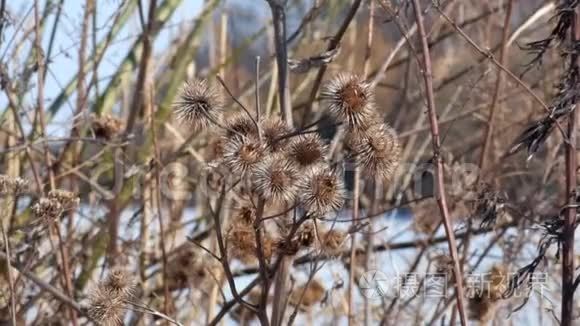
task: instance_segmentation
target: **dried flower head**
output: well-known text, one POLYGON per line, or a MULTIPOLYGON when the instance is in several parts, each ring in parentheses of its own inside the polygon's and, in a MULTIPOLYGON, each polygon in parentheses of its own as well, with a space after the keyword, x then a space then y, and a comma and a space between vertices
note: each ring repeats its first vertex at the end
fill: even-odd
POLYGON ((297 195, 298 191, 298 171, 294 164, 283 156, 274 154, 269 156, 257 165, 253 172, 253 179, 256 190, 264 200, 276 203, 289 203, 293 201, 297 195))
POLYGON ((301 179, 300 186, 301 201, 305 209, 314 216, 321 216, 332 211, 336 211, 340 209, 344 203, 346 194, 344 185, 342 179, 334 172, 327 167, 317 167, 312 169, 301 179))
POLYGON ((91 318, 101 325, 122 325, 122 321, 125 310, 125 305, 129 300, 133 294, 134 288, 134 283, 133 279, 127 272, 120 269, 113 269, 110 274, 95 287, 89 294, 88 313, 91 318))
POLYGON ((264 157, 265 152, 264 148, 257 139, 246 137, 233 137, 227 141, 224 147, 224 163, 235 173, 244 173, 254 168, 264 157))
POLYGON ((372 105, 373 99, 373 93, 369 84, 356 75, 340 74, 327 83, 321 93, 321 98, 328 103, 328 109, 337 121, 343 122, 352 127, 362 127, 373 117, 373 109, 372 105))
POLYGON ((324 161, 327 149, 325 144, 318 134, 310 133, 295 137, 288 145, 288 157, 297 163, 300 168, 308 167, 324 161))
POLYGON ((179 100, 174 104, 175 108, 175 113, 178 120, 190 124, 196 129, 203 129, 218 121, 221 117, 223 109, 223 102, 220 91, 213 87, 204 79, 196 79, 186 83, 182 89, 179 100))
POLYGON ((277 152, 286 147, 289 141, 289 138, 280 139, 291 132, 291 130, 286 123, 279 118, 275 117, 270 117, 260 121, 260 127, 265 141, 267 145, 269 150, 273 152, 277 152))
POLYGON ((365 173, 371 177, 379 177, 387 181, 394 173, 399 162, 400 156, 400 146, 395 131, 390 127, 384 124, 376 124, 363 131, 350 131, 346 139, 346 145, 352 152, 356 156, 358 164, 363 168, 365 173))
POLYGON ((0 195, 16 195, 20 194, 24 192, 28 189, 29 183, 28 181, 19 177, 13 177, 6 175, 0 175, 0 195))
POLYGON ((225 119, 224 125, 226 129, 225 137, 227 138, 243 136, 247 137, 256 138, 258 137, 258 132, 255 124, 253 120, 249 117, 247 113, 243 112, 238 112, 225 119))
MULTIPOLYGON (((254 227, 247 225, 238 223, 234 223, 230 227, 227 233, 227 238, 228 250, 232 257, 239 259, 242 263, 250 264, 256 260, 257 244, 254 227)), ((262 250, 265 258, 269 260, 272 255, 273 243, 272 239, 267 234, 263 234, 261 238, 262 242, 262 250)))
POLYGON ((135 287, 135 281, 132 275, 131 275, 126 271, 122 269, 118 268, 114 268, 105 279, 101 282, 100 286, 107 289, 112 293, 121 297, 121 298, 128 299, 134 295, 135 287))
POLYGON ((87 309, 88 316, 99 325, 108 326, 117 326, 123 324, 123 317, 125 312, 123 299, 115 295, 110 290, 98 287, 89 293, 89 301, 87 309))
POLYGON ((31 210, 35 217, 40 220, 47 225, 52 223, 58 220, 63 212, 64 211, 62 205, 57 199, 51 198, 42 197, 32 206, 31 210))
POLYGON ((311 307, 315 304, 322 301, 326 292, 326 288, 322 284, 322 283, 314 279, 309 282, 309 283, 298 286, 295 290, 293 290, 290 296, 290 303, 295 306, 299 305, 302 308, 311 307))
POLYGON ((74 208, 79 204, 79 200, 78 196, 74 193, 66 190, 56 189, 48 192, 48 198, 58 201, 62 206, 63 209, 66 210, 74 208))
POLYGON ((346 233, 334 229, 325 232, 321 234, 321 246, 323 251, 331 255, 338 254, 340 249, 342 246, 346 238, 346 233))
POLYGON ((116 136, 121 131, 122 125, 122 121, 114 116, 109 115, 99 116, 93 115, 92 117, 91 128, 97 138, 102 138, 106 140, 110 140, 116 136))

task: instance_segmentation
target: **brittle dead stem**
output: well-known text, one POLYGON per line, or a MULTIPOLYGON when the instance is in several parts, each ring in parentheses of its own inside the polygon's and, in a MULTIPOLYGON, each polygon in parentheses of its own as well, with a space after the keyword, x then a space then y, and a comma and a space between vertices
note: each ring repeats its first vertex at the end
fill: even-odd
POLYGON ((441 147, 433 87, 432 78, 431 61, 428 43, 422 16, 419 0, 413 0, 412 4, 414 9, 415 17, 418 28, 418 35, 420 39, 423 57, 423 64, 422 68, 425 90, 427 97, 427 105, 430 123, 433 148, 433 159, 435 166, 436 198, 445 229, 450 253, 453 261, 453 272, 455 281, 457 302, 457 306, 460 316, 461 323, 463 326, 467 325, 467 320, 464 301, 463 280, 454 232, 447 204, 444 182, 444 174, 443 165, 441 157, 441 147))

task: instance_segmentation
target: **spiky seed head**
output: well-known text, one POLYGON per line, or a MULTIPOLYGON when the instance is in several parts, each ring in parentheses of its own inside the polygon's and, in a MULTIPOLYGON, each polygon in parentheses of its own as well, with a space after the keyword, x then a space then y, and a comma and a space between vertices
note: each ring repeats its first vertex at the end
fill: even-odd
POLYGON ((344 203, 346 194, 345 188, 342 179, 334 172, 325 166, 322 166, 311 169, 301 180, 300 185, 301 200, 305 210, 314 216, 322 216, 332 211, 336 211, 340 209, 344 203))
POLYGON ((53 198, 42 197, 32 206, 31 210, 35 217, 40 220, 47 225, 52 223, 58 220, 60 216, 63 212, 63 208, 61 203, 57 200, 53 198))
POLYGON ((254 138, 258 138, 258 132, 255 125, 253 120, 244 112, 238 112, 225 119, 224 125, 226 128, 226 133, 225 137, 228 138, 243 136, 254 138))
POLYGON ((75 193, 65 190, 59 189, 55 189, 48 192, 48 198, 58 201, 62 206, 63 209, 66 210, 75 208, 79 203, 79 198, 75 193))
POLYGON ((318 134, 310 133, 294 137, 288 145, 288 157, 297 163, 300 168, 310 167, 325 160, 326 153, 327 149, 325 144, 318 134))
POLYGON ((195 79, 185 83, 181 91, 178 101, 174 104, 176 117, 182 122, 187 123, 197 130, 206 128, 220 119, 223 109, 223 102, 221 94, 219 90, 211 85, 204 79, 195 79))
POLYGON ((283 139, 279 139, 291 132, 291 130, 286 123, 277 117, 270 117, 260 121, 260 127, 262 131, 264 139, 267 145, 269 150, 273 152, 278 152, 286 147, 289 141, 289 138, 283 139))
POLYGON ((235 173, 240 173, 242 174, 254 168, 264 157, 265 151, 264 147, 257 139, 246 137, 233 137, 228 140, 224 146, 224 163, 235 173))
POLYGON ((298 191, 298 180, 299 176, 298 171, 294 164, 284 156, 272 154, 257 165, 253 172, 254 185, 257 191, 263 199, 276 203, 291 203, 295 198, 298 191))
POLYGON ((400 147, 397 135, 393 129, 385 124, 374 124, 364 131, 350 131, 346 138, 346 147, 351 150, 356 157, 358 164, 362 167, 365 174, 370 177, 378 177, 384 180, 389 180, 394 173, 398 165, 400 158, 400 147))
POLYGON ((106 288, 97 287, 89 293, 89 300, 87 310, 88 316, 99 325, 108 326, 117 326, 123 324, 123 317, 125 312, 123 299, 117 295, 116 295, 106 288))
POLYGON ((0 195, 16 195, 20 194, 24 192, 28 189, 29 183, 28 181, 19 177, 13 177, 6 175, 0 175, 0 195))
POLYGON ((96 287, 89 293, 88 313, 91 318, 101 325, 121 325, 123 317, 125 311, 124 307, 125 303, 129 300, 133 294, 135 284, 130 274, 123 270, 115 267, 106 278, 100 281, 96 287))
POLYGON ((111 292, 119 296, 124 299, 128 299, 134 295, 135 287, 135 282, 133 277, 126 271, 122 269, 118 268, 114 268, 109 274, 102 282, 100 286, 110 290, 111 292))
POLYGON ((336 120, 344 123, 352 127, 360 127, 366 125, 369 120, 372 116, 374 111, 373 104, 373 94, 370 84, 366 82, 358 76, 350 74, 340 74, 325 84, 320 96, 328 105, 329 111, 336 120))
POLYGON ((337 254, 342 246, 346 238, 346 233, 335 229, 331 229, 321 234, 321 246, 323 251, 330 255, 337 254))

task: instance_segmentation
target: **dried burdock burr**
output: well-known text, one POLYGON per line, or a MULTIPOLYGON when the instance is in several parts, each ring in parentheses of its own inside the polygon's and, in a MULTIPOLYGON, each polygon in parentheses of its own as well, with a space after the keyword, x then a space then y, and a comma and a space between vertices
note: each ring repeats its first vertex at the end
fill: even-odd
POLYGON ((236 112, 225 119, 224 123, 225 129, 225 137, 228 138, 246 136, 244 137, 258 138, 258 131, 254 122, 251 117, 249 117, 247 113, 243 112, 236 112))
POLYGON ((204 129, 220 121, 223 110, 223 101, 220 90, 212 86, 205 79, 195 79, 185 83, 181 91, 179 98, 174 104, 176 117, 180 121, 188 124, 197 130, 204 129))
POLYGON ((318 134, 310 133, 308 134, 304 134, 293 138, 288 145, 287 156, 296 163, 301 168, 311 167, 316 164, 324 162, 327 150, 327 147, 318 134))
POLYGON ((286 123, 277 117, 269 117, 260 121, 260 127, 265 141, 270 151, 275 153, 279 152, 285 148, 289 141, 289 139, 283 137, 291 132, 291 130, 286 123))
POLYGON ((299 177, 298 170, 292 161, 281 155, 277 155, 273 154, 268 156, 265 160, 256 165, 252 175, 255 188, 258 194, 266 201, 276 203, 291 203, 296 198, 298 190, 298 179, 299 177))
POLYGON ((131 274, 124 270, 119 268, 114 268, 105 279, 101 282, 100 286, 108 289, 114 294, 119 296, 125 299, 129 299, 134 295, 135 289, 135 281, 131 274))
POLYGON ((248 137, 233 137, 227 141, 224 147, 224 156, 223 158, 226 165, 235 173, 242 174, 254 168, 265 156, 265 148, 257 139, 248 137))
POLYGON ((126 304, 132 297, 134 289, 134 283, 132 277, 126 272, 120 269, 114 269, 104 280, 100 281, 96 287, 89 293, 88 312, 89 317, 95 321, 100 325, 122 325, 122 321, 125 310, 126 304))
POLYGON ((29 183, 28 181, 19 177, 13 177, 6 175, 0 175, 0 195, 18 195, 24 192, 28 189, 29 183))
POLYGON ((327 103, 329 111, 338 122, 342 122, 351 127, 360 128, 364 128, 370 120, 372 120, 374 110, 372 105, 374 96, 370 85, 358 76, 349 74, 340 74, 327 82, 321 93, 321 98, 327 103))
POLYGON ((124 304, 123 300, 119 297, 114 295, 111 291, 104 288, 96 287, 89 295, 89 303, 87 309, 87 315, 99 325, 108 326, 117 326, 123 324, 123 317, 125 313, 124 304))
POLYGON ((329 168, 325 166, 318 166, 312 169, 301 179, 300 186, 301 202, 306 211, 313 216, 322 216, 333 211, 338 211, 344 203, 346 197, 346 193, 342 178, 329 168))
POLYGON ((350 130, 346 137, 346 146, 352 153, 355 156, 357 164, 362 167, 363 171, 367 177, 378 178, 385 180, 389 180, 394 173, 399 163, 400 157, 400 145, 396 133, 392 128, 385 124, 375 124, 364 130, 350 130))

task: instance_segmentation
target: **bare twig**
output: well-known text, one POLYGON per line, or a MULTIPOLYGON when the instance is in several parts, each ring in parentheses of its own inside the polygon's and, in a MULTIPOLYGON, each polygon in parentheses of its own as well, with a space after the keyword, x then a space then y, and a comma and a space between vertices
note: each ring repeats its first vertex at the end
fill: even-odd
POLYGON ((445 229, 450 253, 453 260, 453 272, 456 286, 457 306, 460 316, 462 326, 468 325, 465 311, 463 285, 463 281, 453 228, 448 209, 446 199, 444 181, 444 173, 440 150, 441 146, 440 142, 432 79, 430 54, 420 6, 419 0, 413 0, 413 5, 423 56, 423 74, 427 99, 428 112, 431 126, 431 130, 433 149, 433 159, 436 166, 435 178, 436 186, 436 199, 438 204, 445 229))

